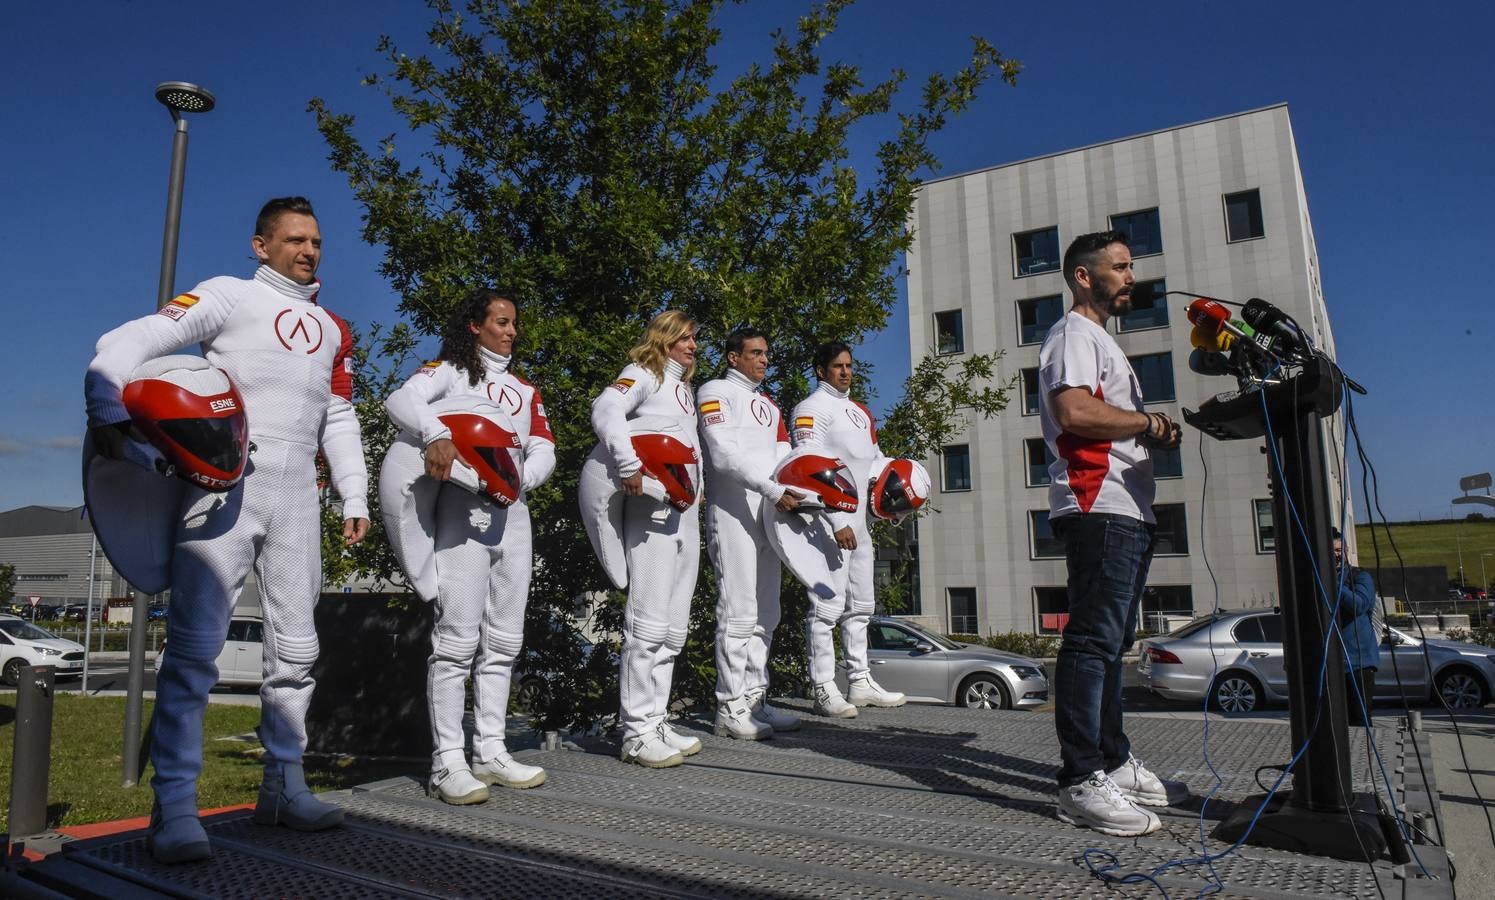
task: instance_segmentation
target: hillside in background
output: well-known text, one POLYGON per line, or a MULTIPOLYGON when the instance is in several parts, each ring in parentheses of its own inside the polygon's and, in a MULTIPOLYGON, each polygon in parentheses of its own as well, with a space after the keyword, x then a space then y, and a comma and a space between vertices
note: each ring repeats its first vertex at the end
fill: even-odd
MULTIPOLYGON (((1379 545, 1381 567, 1386 570, 1397 566, 1397 559, 1390 546, 1393 541, 1404 565, 1411 566, 1444 565, 1451 580, 1458 577, 1461 551, 1466 584, 1484 585, 1486 576, 1495 581, 1495 518, 1476 521, 1461 520, 1391 523, 1389 527, 1391 543, 1387 537, 1388 526, 1375 525, 1375 538, 1379 545), (1483 559, 1485 574, 1481 573, 1481 553, 1491 555, 1483 559)), ((1376 557, 1369 525, 1356 525, 1356 534, 1359 566, 1371 569, 1376 568, 1376 557)))

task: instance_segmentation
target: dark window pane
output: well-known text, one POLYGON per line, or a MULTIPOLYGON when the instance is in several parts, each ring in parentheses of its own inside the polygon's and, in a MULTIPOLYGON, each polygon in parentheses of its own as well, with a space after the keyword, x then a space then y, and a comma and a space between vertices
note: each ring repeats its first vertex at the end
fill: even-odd
POLYGON ((1032 552, 1034 558, 1062 558, 1066 555, 1063 542, 1055 536, 1049 522, 1049 513, 1045 511, 1030 511, 1030 529, 1032 536, 1032 552))
POLYGON ((1166 297, 1164 295, 1167 289, 1165 279, 1155 279, 1138 283, 1133 292, 1132 309, 1118 318, 1118 330, 1122 332, 1134 331, 1168 326, 1166 297))
POLYGON ((977 613, 976 592, 975 588, 948 588, 950 615, 950 632, 957 634, 979 634, 979 626, 977 613))
POLYGON ((1259 617, 1251 617, 1240 620, 1233 629, 1232 634, 1235 640, 1240 643, 1264 643, 1259 617))
POLYGON ((262 642, 263 638, 263 627, 261 622, 250 622, 246 631, 245 641, 253 643, 256 642, 262 642))
POLYGON ((971 489, 971 477, 969 448, 966 444, 943 448, 943 491, 965 491, 971 489))
POLYGON ((1059 240, 1057 227, 1053 227, 1014 235, 1014 246, 1016 262, 1016 275, 1019 277, 1058 270, 1060 266, 1059 240))
POLYGON ((1128 238, 1128 243, 1133 257, 1137 257, 1156 254, 1163 251, 1159 214, 1157 209, 1150 209, 1111 217, 1112 229, 1124 232, 1128 238))
POLYGON ((1280 644, 1284 640, 1282 618, 1280 614, 1275 614, 1259 617, 1258 619, 1262 632, 1264 642, 1280 644))
POLYGON ((1271 552, 1275 550, 1275 530, 1271 500, 1253 500, 1258 552, 1271 552))
POLYGON ((1155 449, 1151 451, 1153 464, 1154 476, 1158 478, 1173 477, 1183 477, 1181 447, 1175 447, 1168 449, 1155 449))
POLYGON ((880 625, 870 630, 871 644, 874 649, 899 650, 914 650, 920 641, 916 636, 909 632, 897 627, 888 625, 880 625))
POLYGON ((1068 620, 1068 603, 1067 588, 1063 587, 1035 587, 1036 619, 1039 634, 1056 634, 1062 632, 1068 620))
POLYGON ((1040 394, 1038 372, 1037 368, 1021 369, 1021 376, 1023 395, 1023 415, 1035 415, 1039 413, 1040 394))
POLYGON ((1024 440, 1029 486, 1048 485, 1051 481, 1049 466, 1054 462, 1055 458, 1048 448, 1046 441, 1041 438, 1024 440))
POLYGON ((936 350, 939 355, 964 353, 963 318, 961 310, 954 310, 935 313, 936 339, 936 350))
POLYGON ((1064 314, 1062 294, 1018 301, 1018 310, 1020 330, 1020 344, 1030 344, 1042 342, 1049 330, 1064 314))
POLYGON ((1183 504, 1161 504, 1153 507, 1156 524, 1154 551, 1155 555, 1186 555, 1188 551, 1188 543, 1185 508, 1183 504))
POLYGON ((1166 585, 1154 586, 1150 585, 1144 588, 1141 604, 1141 626, 1150 630, 1160 632, 1166 629, 1166 622, 1157 621, 1159 616, 1193 616, 1193 606, 1192 589, 1187 585, 1166 585))
POLYGON ((1238 241, 1264 237, 1264 226, 1259 191, 1253 189, 1248 191, 1228 195, 1224 197, 1228 241, 1238 241))
POLYGON ((1160 353, 1128 357, 1138 377, 1145 403, 1175 400, 1175 388, 1171 357, 1171 353, 1160 353))

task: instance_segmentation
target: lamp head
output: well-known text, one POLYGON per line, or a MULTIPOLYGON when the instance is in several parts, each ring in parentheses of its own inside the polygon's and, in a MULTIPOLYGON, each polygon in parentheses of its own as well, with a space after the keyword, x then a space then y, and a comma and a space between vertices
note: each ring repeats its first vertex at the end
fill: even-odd
POLYGON ((156 99, 169 109, 174 117, 184 112, 195 113, 204 113, 212 110, 216 103, 214 95, 209 91, 195 84, 184 82, 173 81, 157 84, 155 91, 156 99))

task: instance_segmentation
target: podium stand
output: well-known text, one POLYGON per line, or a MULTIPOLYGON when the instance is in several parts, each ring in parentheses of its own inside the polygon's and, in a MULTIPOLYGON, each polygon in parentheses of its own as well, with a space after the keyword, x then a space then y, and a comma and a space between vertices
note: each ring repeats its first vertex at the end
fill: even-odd
MULTIPOLYGON (((1184 420, 1217 440, 1242 440, 1269 436, 1277 462, 1269 461, 1278 582, 1284 628, 1284 655, 1288 678, 1293 756, 1308 745, 1294 768, 1291 792, 1278 794, 1256 820, 1266 794, 1251 795, 1214 829, 1214 838, 1234 844, 1245 833, 1249 844, 1344 859, 1378 859, 1389 848, 1373 795, 1354 796, 1351 786, 1343 653, 1339 639, 1328 639, 1337 586, 1331 551, 1331 506, 1325 477, 1328 465, 1322 421, 1339 410, 1344 376, 1330 360, 1318 355, 1297 376, 1231 397, 1211 399, 1196 412, 1184 410, 1184 420)), ((1341 612, 1341 626, 1350 618, 1341 612)))

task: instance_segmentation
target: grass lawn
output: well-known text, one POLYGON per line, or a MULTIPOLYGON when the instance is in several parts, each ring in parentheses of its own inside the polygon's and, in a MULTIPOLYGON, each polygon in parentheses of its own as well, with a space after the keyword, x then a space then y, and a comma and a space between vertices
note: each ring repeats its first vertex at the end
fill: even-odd
MULTIPOLYGON (((148 768, 141 788, 120 787, 124 697, 85 697, 60 693, 55 696, 48 801, 49 826, 57 827, 149 815, 152 799, 148 784, 152 771, 148 768)), ((261 779, 260 744, 251 736, 260 716, 258 708, 209 703, 205 721, 204 769, 199 784, 199 807, 211 808, 254 802, 261 779), (225 739, 250 734, 248 741, 225 739)), ((383 762, 375 764, 345 758, 333 760, 307 759, 308 782, 317 790, 343 788, 420 769, 409 764, 383 762)), ((0 830, 7 827, 14 738, 15 694, 0 695, 0 807, 0 830)), ((147 699, 143 715, 148 722, 153 704, 147 699)))
MULTIPOLYGON (((1422 523, 1391 523, 1389 532, 1407 566, 1444 565, 1450 578, 1457 578, 1459 569, 1459 551, 1462 546, 1465 579, 1468 584, 1482 584, 1480 553, 1495 553, 1495 520, 1475 521, 1460 520, 1422 523)), ((1365 568, 1373 568, 1376 562, 1368 525, 1356 525, 1356 535, 1359 565, 1365 568)), ((1376 538, 1380 546, 1382 568, 1393 568, 1398 564, 1388 542, 1385 529, 1376 525, 1376 538)), ((1484 560, 1486 574, 1495 582, 1495 555, 1484 560)))

